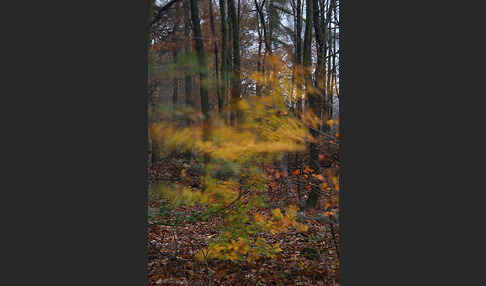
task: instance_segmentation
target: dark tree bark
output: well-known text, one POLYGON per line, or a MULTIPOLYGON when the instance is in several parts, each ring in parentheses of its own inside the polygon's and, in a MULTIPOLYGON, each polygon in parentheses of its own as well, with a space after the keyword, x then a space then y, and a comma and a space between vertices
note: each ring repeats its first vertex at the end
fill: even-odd
MULTIPOLYGON (((313 5, 313 0, 306 0, 306 17, 305 26, 304 49, 303 58, 304 76, 306 87, 306 96, 309 101, 309 108, 315 115, 319 109, 319 101, 317 95, 312 91, 307 88, 312 86, 312 76, 311 72, 312 66, 311 47, 312 35, 313 5)), ((311 169, 318 173, 320 169, 318 156, 319 154, 319 150, 317 142, 310 142, 310 160, 309 165, 311 169)), ((319 199, 320 185, 316 185, 314 184, 311 189, 309 196, 306 202, 306 208, 315 208, 319 199)), ((311 135, 317 137, 318 135, 314 129, 310 128, 311 135)))
MULTIPOLYGON (((152 26, 153 10, 154 0, 148 0, 148 17, 147 22, 146 41, 146 45, 147 51, 150 47, 151 34, 152 26)), ((148 72, 147 94, 147 101, 151 106, 151 97, 153 92, 150 91, 150 76, 151 76, 150 72, 151 66, 149 61, 148 63, 148 67, 147 74, 148 72)), ((150 136, 150 133, 148 133, 148 151, 149 155, 148 160, 148 165, 150 168, 153 158, 153 153, 152 140, 150 136)))
POLYGON ((260 22, 261 26, 263 29, 263 40, 264 38, 265 48, 266 54, 271 54, 272 52, 270 39, 268 29, 267 31, 267 26, 263 9, 265 6, 265 1, 267 0, 263 0, 263 1, 260 6, 255 0, 255 4, 260 22))
POLYGON ((271 54, 273 50, 272 46, 273 34, 275 23, 275 17, 274 19, 275 13, 275 9, 273 4, 273 0, 267 0, 267 8, 266 6, 267 11, 268 33, 269 53, 271 54))
MULTIPOLYGON (((327 94, 326 101, 327 115, 330 116, 332 115, 332 88, 331 84, 332 74, 332 63, 331 59, 332 53, 333 40, 331 26, 332 28, 331 21, 331 15, 333 8, 334 1, 330 0, 330 4, 326 20, 328 36, 328 49, 327 47, 328 52, 327 69, 326 84, 326 88, 327 94)), ((324 131, 328 131, 327 120, 331 118, 324 117, 323 128, 324 126, 324 131)))
MULTIPOLYGON (((156 10, 155 16, 154 14, 153 5, 152 8, 151 15, 153 15, 154 15, 152 20, 151 23, 152 26, 154 24, 161 19, 163 14, 171 8, 171 6, 181 0, 172 0, 168 2, 168 3, 161 7, 157 7, 157 12, 156 10)), ((148 0, 150 1, 152 0, 148 0)), ((154 2, 153 0, 152 2, 154 2)))
MULTIPOLYGON (((265 74, 266 66, 267 61, 266 60, 267 56, 272 54, 271 43, 267 29, 267 25, 265 21, 264 7, 265 7, 266 0, 263 0, 260 5, 257 0, 254 1, 257 14, 258 22, 257 20, 258 28, 258 36, 259 40, 258 51, 258 57, 257 70, 263 74, 265 74), (262 57, 262 42, 264 45, 265 51, 262 57)), ((263 88, 261 84, 257 84, 256 89, 257 96, 263 95, 263 88)))
MULTIPOLYGON (((312 22, 313 8, 312 10, 313 4, 313 0, 306 0, 306 17, 305 26, 304 45, 303 62, 304 68, 308 68, 312 67, 311 47, 312 41, 312 22)), ((311 80, 310 73, 311 72, 307 71, 303 74, 306 76, 305 80, 311 80)))
POLYGON ((207 134, 207 129, 209 121, 209 105, 207 85, 208 73, 207 63, 206 56, 204 51, 204 47, 200 23, 199 11, 196 0, 190 0, 191 14, 192 26, 193 30, 193 34, 197 56, 199 77, 200 83, 200 89, 201 109, 204 116, 205 130, 204 134, 208 135, 207 134))
POLYGON ((323 7, 319 7, 319 0, 313 0, 313 21, 315 36, 317 47, 317 58, 316 77, 315 83, 318 88, 323 88, 323 83, 321 82, 323 78, 324 65, 325 61, 325 38, 323 30, 323 27, 320 26, 320 10, 323 7))
POLYGON ((302 5, 301 0, 297 0, 296 5, 296 21, 295 26, 296 32, 295 39, 296 37, 295 43, 296 41, 295 54, 295 59, 297 64, 300 65, 302 64, 302 40, 301 36, 302 32, 302 5))
POLYGON ((234 0, 229 0, 229 13, 230 21, 232 29, 233 51, 233 62, 231 82, 231 109, 232 109, 230 121, 231 125, 235 126, 239 117, 237 105, 240 98, 240 91, 241 87, 240 76, 240 60, 239 33, 238 16, 236 13, 235 3, 234 0))
POLYGON ((148 0, 149 7, 148 12, 147 31, 146 39, 147 49, 150 45, 151 39, 152 26, 152 22, 154 13, 154 8, 155 0, 148 0))
MULTIPOLYGON (((334 94, 338 95, 337 86, 337 76, 336 55, 336 44, 337 36, 336 29, 334 29, 333 36, 332 60, 332 77, 333 81, 332 82, 333 90, 331 93, 331 97, 329 111, 329 117, 332 118, 333 116, 333 98, 334 94)), ((337 16, 337 2, 338 1, 334 0, 332 1, 333 5, 333 8, 334 20, 337 24, 338 21, 337 16)))
POLYGON ((222 52, 221 55, 221 87, 220 94, 223 100, 223 105, 225 104, 227 92, 228 76, 228 57, 227 44, 228 38, 227 40, 228 34, 227 28, 226 9, 225 0, 219 0, 220 11, 221 23, 221 32, 222 36, 221 47, 222 52))
MULTIPOLYGON (((185 55, 187 56, 192 52, 191 45, 191 41, 189 40, 190 36, 191 26, 190 21, 190 10, 188 2, 190 0, 184 0, 183 4, 184 18, 184 35, 186 39, 185 48, 184 46, 185 55)), ((184 83, 185 89, 185 102, 186 106, 194 106, 192 99, 192 77, 186 70, 185 73, 184 83)))
MULTIPOLYGON (((197 4, 197 0, 190 0, 191 14, 192 25, 196 51, 197 55, 199 77, 201 106, 202 113, 204 117, 203 124, 203 139, 208 141, 210 134, 210 123, 209 102, 207 85, 208 75, 208 70, 206 56, 204 51, 204 47, 200 23, 199 10, 197 4)), ((210 159, 207 153, 204 157, 204 163, 207 165, 210 159)))
MULTIPOLYGON (((173 107, 175 110, 178 100, 178 82, 177 71, 173 79, 173 92, 172 101, 173 107)), ((173 52, 173 58, 176 70, 178 69, 177 64, 178 63, 177 60, 178 53, 177 49, 174 49, 173 52)))
MULTIPOLYGON (((147 49, 150 49, 152 37, 152 23, 154 12, 154 8, 155 0, 149 0, 149 6, 147 26, 146 44, 147 49)), ((149 163, 151 164, 156 162, 160 160, 160 156, 161 150, 160 146, 157 141, 151 136, 150 148, 151 156, 149 163)), ((149 97, 150 107, 152 110, 152 114, 155 115, 156 113, 156 105, 155 100, 153 97, 154 92, 150 92, 149 97)), ((148 68, 148 77, 149 81, 153 81, 152 76, 153 76, 152 69, 152 65, 149 61, 148 68)))
POLYGON ((315 86, 320 90, 320 94, 319 99, 319 104, 320 108, 316 110, 316 114, 322 121, 329 117, 328 112, 326 96, 325 67, 326 57, 326 34, 324 26, 320 23, 324 22, 321 18, 324 14, 325 7, 319 4, 319 0, 313 0, 313 20, 314 26, 315 36, 317 47, 317 64, 315 74, 315 86))
POLYGON ((306 99, 311 100, 313 95, 309 90, 308 87, 312 86, 312 55, 311 51, 312 41, 312 27, 313 29, 312 20, 313 10, 312 8, 313 0, 306 0, 306 9, 305 30, 303 48, 303 67, 304 79, 306 95, 306 99))
MULTIPOLYGON (((297 68, 302 67, 302 12, 302 4, 301 0, 297 0, 295 6, 295 53, 294 57, 295 63, 294 62, 293 80, 297 73, 297 68)), ((301 81, 300 79, 295 82, 296 86, 297 93, 296 95, 295 112, 298 113, 302 111, 302 100, 300 92, 302 88, 301 81)))
MULTIPOLYGON (((257 72, 259 72, 263 73, 262 66, 262 44, 263 40, 262 31, 262 25, 258 19, 257 23, 258 41, 257 67, 257 72)), ((260 83, 256 81, 256 95, 261 97, 262 93, 262 87, 260 83)), ((254 3, 257 10, 257 17, 259 14, 259 6, 257 0, 254 0, 254 3)))
POLYGON ((218 55, 218 48, 217 44, 215 28, 213 12, 212 0, 208 0, 209 4, 210 25, 211 31, 213 38, 214 63, 215 65, 215 75, 216 91, 218 102, 218 111, 221 115, 222 112, 223 106, 223 100, 222 95, 220 91, 220 80, 219 76, 218 55))

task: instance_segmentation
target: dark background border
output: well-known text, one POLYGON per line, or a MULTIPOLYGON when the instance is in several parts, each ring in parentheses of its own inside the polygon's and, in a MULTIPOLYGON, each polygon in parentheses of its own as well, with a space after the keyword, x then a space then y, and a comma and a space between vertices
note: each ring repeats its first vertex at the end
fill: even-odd
MULTIPOLYGON (((8 257, 8 267, 2 271, 2 285, 27 285, 31 283, 51 285, 146 285, 146 152, 147 146, 145 97, 147 61, 145 42, 147 1, 94 1, 13 3, 16 7, 3 7, 2 12, 11 16, 11 24, 3 25, 4 68, 2 106, 4 118, 2 160, 5 165, 2 178, 3 209, 12 208, 3 214, 3 257, 8 257)), ((461 284, 470 276, 457 275, 456 263, 451 263, 451 239, 463 250, 468 244, 455 242, 461 237, 449 229, 465 222, 451 212, 458 204, 458 196, 446 196, 446 191, 463 186, 463 176, 448 168, 456 163, 442 159, 449 147, 459 148, 458 141, 446 146, 448 131, 461 126, 450 119, 449 107, 457 111, 457 101, 449 102, 444 97, 458 97, 457 75, 444 68, 456 48, 450 43, 451 35, 465 34, 448 15, 431 20, 430 15, 437 16, 436 7, 421 1, 420 8, 407 2, 387 1, 341 1, 342 64, 341 121, 343 176, 341 185, 342 261, 341 286, 364 285, 438 285, 440 279, 461 284), (440 266, 433 274, 428 274, 432 266, 440 266), (441 204, 436 205, 438 194, 441 204)), ((459 14, 457 5, 448 6, 441 1, 441 12, 459 14)))

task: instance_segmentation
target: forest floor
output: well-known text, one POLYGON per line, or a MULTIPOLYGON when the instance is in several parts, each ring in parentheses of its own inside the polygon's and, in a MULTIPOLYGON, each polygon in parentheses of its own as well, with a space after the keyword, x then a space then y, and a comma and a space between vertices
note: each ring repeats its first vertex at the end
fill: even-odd
MULTIPOLYGON (((218 226, 221 222, 221 218, 215 217, 208 221, 184 224, 176 227, 157 224, 149 218, 148 249, 148 265, 149 285, 313 285, 339 285, 339 234, 338 225, 325 224, 315 220, 307 220, 306 223, 309 227, 306 232, 298 232, 294 229, 283 233, 265 235, 265 239, 272 243, 280 243, 281 252, 273 258, 261 258, 252 262, 209 260, 205 263, 195 260, 194 255, 209 243, 218 233, 218 226)), ((298 167, 289 160, 287 173, 276 167, 265 167, 265 172, 272 180, 267 183, 271 186, 267 195, 269 208, 258 211, 268 212, 271 208, 283 208, 298 201, 295 186, 284 187, 289 181, 284 179, 292 174, 298 167)), ((152 165, 149 169, 149 183, 154 184, 160 181, 175 181, 184 185, 197 185, 200 178, 197 172, 192 172, 188 165, 177 159, 169 159, 152 165), (185 168, 188 174, 181 179, 180 174, 185 168)), ((302 210, 307 217, 327 212, 332 209, 337 212, 337 190, 321 199, 322 203, 315 210, 302 210)), ((172 212, 187 215, 194 211, 193 207, 182 206, 172 212)), ((149 199, 149 208, 157 208, 165 202, 149 199)))

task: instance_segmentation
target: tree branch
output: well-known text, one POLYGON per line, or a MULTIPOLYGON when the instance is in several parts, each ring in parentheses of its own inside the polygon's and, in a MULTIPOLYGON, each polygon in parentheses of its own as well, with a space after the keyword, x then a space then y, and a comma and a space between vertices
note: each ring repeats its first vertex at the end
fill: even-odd
POLYGON ((155 8, 156 11, 157 9, 157 13, 155 14, 153 19, 151 23, 152 25, 154 24, 161 19, 164 12, 168 10, 171 6, 181 0, 172 0, 165 4, 164 6, 155 8))

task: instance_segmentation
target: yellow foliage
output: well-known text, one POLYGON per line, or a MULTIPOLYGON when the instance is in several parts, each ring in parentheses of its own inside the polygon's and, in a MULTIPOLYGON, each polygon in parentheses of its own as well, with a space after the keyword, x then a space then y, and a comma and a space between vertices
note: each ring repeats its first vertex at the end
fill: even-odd
POLYGON ((254 216, 255 220, 258 224, 258 222, 263 222, 265 221, 265 217, 259 213, 257 212, 254 216))
MULTIPOLYGON (((319 118, 309 112, 302 114, 300 119, 288 112, 288 106, 295 98, 304 95, 300 92, 305 88, 307 92, 317 92, 317 88, 305 83, 304 74, 308 72, 301 68, 289 68, 278 56, 268 56, 265 63, 270 67, 265 74, 253 73, 250 77, 263 86, 265 96, 242 99, 238 101, 238 109, 241 115, 241 122, 235 127, 226 125, 223 120, 213 117, 204 133, 202 122, 186 127, 178 126, 174 123, 154 123, 149 125, 149 135, 152 141, 157 141, 164 151, 190 151, 198 155, 207 155, 214 161, 221 160, 241 167, 257 159, 275 159, 284 152, 304 151, 307 142, 314 140, 309 132, 308 127, 315 127, 320 123, 319 118), (210 136, 203 137, 203 133, 210 136)), ((225 221, 225 229, 218 239, 196 255, 196 259, 212 258, 251 261, 257 259, 261 254, 271 257, 281 250, 279 244, 270 245, 260 237, 254 241, 241 234, 242 230, 256 233, 269 231, 273 233, 283 232, 293 227, 300 232, 307 231, 307 226, 296 222, 297 206, 289 206, 284 213, 279 209, 272 210, 270 215, 256 213, 251 220, 248 214, 249 208, 238 208, 232 210, 225 221)), ((215 179, 208 174, 203 180, 203 190, 179 187, 165 188, 162 193, 173 204, 191 204, 200 203, 221 206, 226 206, 235 201, 240 192, 240 179, 224 181, 215 179)), ((258 182, 263 181, 262 175, 255 175, 247 181, 258 182)), ((313 171, 306 167, 306 172, 313 171)), ((185 176, 185 170, 180 175, 185 176)))
MULTIPOLYGON (((196 254, 196 259, 200 259, 204 257, 203 253, 208 253, 207 256, 209 258, 225 259, 234 260, 241 260, 251 251, 250 247, 248 243, 245 239, 240 239, 240 238, 236 240, 232 240, 228 243, 221 242, 212 244, 206 248, 203 249, 196 254)), ((257 257, 253 253, 252 257, 257 257)))
POLYGON ((276 209, 272 210, 272 212, 274 219, 270 224, 269 228, 270 228, 271 233, 275 234, 276 233, 287 231, 291 227, 295 227, 299 232, 303 232, 307 231, 308 227, 296 221, 297 214, 298 208, 292 205, 286 208, 285 216, 283 215, 280 209, 276 209))
POLYGON ((334 186, 336 190, 339 190, 339 178, 335 176, 334 175, 331 179, 334 186))
POLYGON ((197 261, 202 261, 204 260, 204 256, 203 251, 198 251, 194 257, 197 261))
POLYGON ((273 212, 272 213, 274 217, 274 218, 278 219, 282 219, 283 218, 283 214, 282 214, 280 209, 275 209, 271 211, 273 212))
POLYGON ((269 156, 286 152, 301 151, 305 149, 305 142, 312 139, 307 129, 298 119, 291 116, 282 116, 283 112, 273 106, 283 105, 282 99, 278 97, 262 97, 251 100, 240 100, 239 104, 245 121, 237 128, 221 124, 212 124, 210 131, 211 137, 207 140, 202 139, 202 126, 198 125, 184 128, 178 128, 166 123, 151 124, 150 129, 152 140, 157 140, 166 151, 177 150, 191 150, 197 152, 209 154, 213 158, 243 163, 257 156, 269 156))

